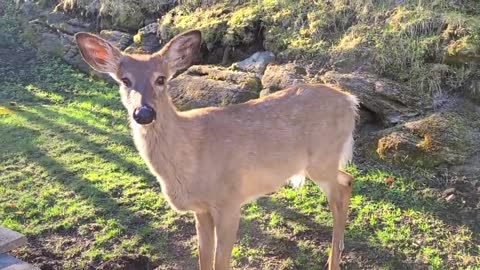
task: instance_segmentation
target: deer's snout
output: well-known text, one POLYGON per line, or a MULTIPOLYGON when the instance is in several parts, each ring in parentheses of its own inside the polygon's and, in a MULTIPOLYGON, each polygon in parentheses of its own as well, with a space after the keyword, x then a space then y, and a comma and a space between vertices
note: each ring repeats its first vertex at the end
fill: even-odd
POLYGON ((153 108, 147 105, 143 105, 143 106, 136 108, 133 113, 133 118, 138 124, 145 125, 152 123, 155 119, 156 117, 156 113, 153 108))

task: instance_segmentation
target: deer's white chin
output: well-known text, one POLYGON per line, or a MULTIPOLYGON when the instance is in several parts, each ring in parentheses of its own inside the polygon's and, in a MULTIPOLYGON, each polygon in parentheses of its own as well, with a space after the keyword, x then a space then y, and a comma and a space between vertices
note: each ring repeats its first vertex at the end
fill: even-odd
POLYGON ((132 126, 132 128, 137 129, 146 129, 150 128, 154 125, 156 121, 154 119, 151 123, 147 124, 140 124, 135 121, 136 120, 131 119, 131 123, 133 123, 132 126))

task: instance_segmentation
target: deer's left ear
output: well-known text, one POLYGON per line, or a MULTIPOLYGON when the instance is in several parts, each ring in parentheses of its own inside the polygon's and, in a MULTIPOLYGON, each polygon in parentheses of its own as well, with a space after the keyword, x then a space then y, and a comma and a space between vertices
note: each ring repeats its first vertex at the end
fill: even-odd
POLYGON ((115 47, 105 40, 95 35, 87 33, 80 32, 75 35, 76 42, 80 50, 82 56, 87 63, 94 69, 100 72, 105 73, 115 73, 118 68, 122 54, 120 50, 115 47))
POLYGON ((163 49, 159 53, 162 55, 166 56, 166 59, 168 67, 169 76, 173 76, 177 71, 185 69, 189 67, 194 59, 195 55, 199 53, 201 42, 201 32, 197 30, 193 30, 178 35, 173 38, 170 42, 165 45, 163 49))

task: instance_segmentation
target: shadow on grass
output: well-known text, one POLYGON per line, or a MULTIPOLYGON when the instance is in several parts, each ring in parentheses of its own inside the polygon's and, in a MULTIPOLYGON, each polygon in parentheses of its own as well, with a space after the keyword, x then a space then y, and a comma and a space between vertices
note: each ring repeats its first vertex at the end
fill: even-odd
POLYGON ((427 197, 420 195, 416 189, 410 189, 403 191, 394 187, 392 188, 385 184, 381 184, 377 182, 367 180, 369 181, 358 181, 354 186, 353 194, 363 194, 370 199, 374 201, 381 202, 390 203, 404 211, 410 209, 430 214, 443 222, 447 225, 455 227, 461 226, 465 226, 476 235, 480 233, 475 213, 471 211, 471 219, 466 222, 462 216, 458 215, 459 205, 453 204, 449 204, 444 200, 440 200, 433 197, 427 197))
MULTIPOLYGON (((162 260, 180 261, 184 269, 190 268, 196 263, 195 258, 176 241, 179 236, 167 231, 162 231, 160 228, 152 226, 153 219, 142 215, 128 208, 128 206, 113 198, 112 195, 101 190, 88 180, 82 177, 82 172, 75 172, 68 169, 60 162, 54 158, 46 154, 44 150, 35 145, 35 138, 41 134, 38 130, 24 127, 0 125, 3 130, 12 130, 16 133, 21 133, 31 138, 29 145, 25 145, 28 150, 26 153, 10 153, 12 156, 25 155, 29 163, 36 164, 44 169, 48 174, 48 178, 54 180, 81 197, 81 200, 87 201, 96 208, 95 216, 117 221, 126 235, 140 237, 140 243, 150 243, 153 247, 153 252, 161 254, 161 261, 153 262, 154 266, 162 264, 162 260)), ((131 164, 125 161, 121 161, 122 157, 106 152, 100 154, 109 162, 123 162, 122 166, 132 166, 136 168, 135 173, 143 174, 142 179, 153 185, 154 179, 142 168, 137 168, 135 164, 131 164)), ((58 133, 65 132, 60 125, 55 125, 39 116, 24 111, 20 113, 28 118, 32 125, 38 125, 42 128, 48 128, 53 130, 58 133)), ((81 145, 87 145, 88 149, 94 153, 103 148, 91 142, 86 141, 82 136, 76 135, 68 136, 64 135, 66 140, 72 140, 81 145)), ((55 233, 66 234, 75 233, 69 230, 77 230, 79 223, 64 231, 61 230, 55 233)), ((84 223, 95 223, 95 218, 89 218, 82 221, 84 223)), ((92 267, 97 267, 102 263, 95 259, 92 263, 92 267)), ((151 269, 146 266, 138 269, 151 269)), ((55 232, 43 232, 50 234, 55 232)), ((34 238, 41 237, 40 234, 34 238)), ((35 243, 35 239, 31 239, 35 243)))
MULTIPOLYGON (((254 241, 249 241, 249 246, 258 249, 268 248, 267 256, 285 259, 292 258, 294 266, 288 266, 284 269, 321 269, 326 263, 328 259, 328 251, 331 245, 332 227, 322 225, 313 220, 314 217, 300 213, 300 211, 293 210, 288 207, 288 202, 280 202, 267 198, 262 198, 256 202, 262 213, 268 214, 274 212, 278 213, 286 223, 281 226, 282 230, 286 230, 286 235, 280 238, 277 233, 268 233, 267 225, 263 223, 258 219, 250 220, 242 219, 240 234, 241 239, 246 238, 253 238, 254 241), (300 224, 306 229, 299 232, 295 232, 291 224, 300 224), (307 248, 302 246, 301 242, 313 244, 317 248, 307 248)), ((345 241, 346 250, 344 251, 343 262, 343 269, 362 269, 376 267, 398 269, 420 269, 424 267, 423 265, 409 263, 405 254, 389 250, 382 247, 370 245, 368 239, 363 235, 353 235, 347 231, 345 241), (353 259, 346 259, 345 256, 352 251, 355 253, 353 259)))
POLYGON ((159 185, 152 174, 149 173, 146 167, 141 166, 138 164, 127 160, 120 155, 106 148, 107 144, 115 143, 125 147, 128 150, 136 154, 132 141, 132 139, 124 135, 114 134, 110 132, 102 131, 100 129, 84 124, 80 126, 74 126, 70 129, 67 125, 58 123, 53 121, 58 115, 65 116, 48 109, 40 107, 35 107, 40 114, 36 114, 28 111, 21 111, 23 116, 34 125, 38 126, 43 130, 50 130, 53 134, 65 140, 80 145, 85 150, 100 157, 105 161, 114 163, 127 172, 133 172, 139 176, 147 184, 151 186, 155 186, 159 188, 159 185), (88 137, 97 134, 105 136, 106 144, 98 143, 88 137), (76 127, 81 127, 79 131, 76 127))

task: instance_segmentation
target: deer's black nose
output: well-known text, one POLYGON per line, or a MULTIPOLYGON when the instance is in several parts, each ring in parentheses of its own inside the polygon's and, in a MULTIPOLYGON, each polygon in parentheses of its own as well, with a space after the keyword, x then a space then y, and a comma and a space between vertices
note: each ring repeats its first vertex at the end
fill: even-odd
POLYGON ((143 105, 143 106, 136 108, 133 113, 133 118, 138 124, 145 125, 152 123, 155 120, 156 116, 156 112, 151 107, 147 105, 143 105))

